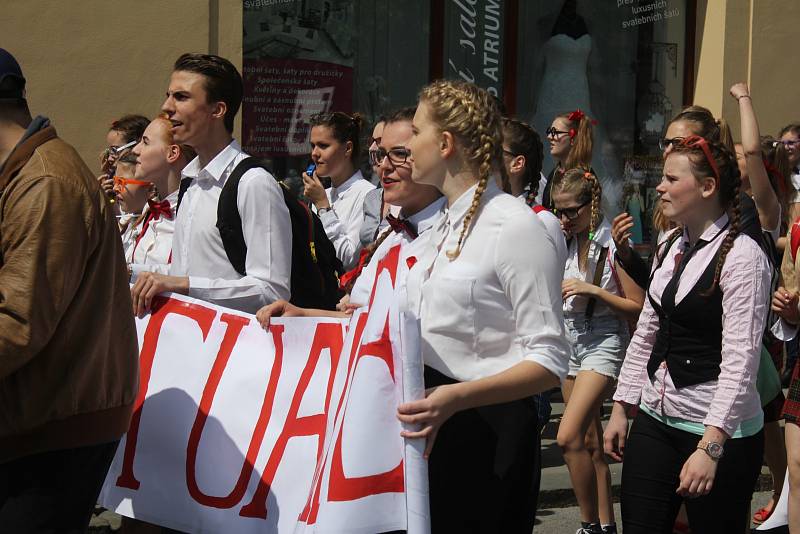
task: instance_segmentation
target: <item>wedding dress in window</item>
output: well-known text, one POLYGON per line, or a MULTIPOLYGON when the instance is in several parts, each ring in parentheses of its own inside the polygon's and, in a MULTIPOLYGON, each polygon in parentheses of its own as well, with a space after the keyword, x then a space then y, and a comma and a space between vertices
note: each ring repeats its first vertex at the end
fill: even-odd
MULTIPOLYGON (((596 119, 596 114, 592 111, 587 70, 588 59, 592 46, 592 38, 587 32, 576 39, 560 32, 552 37, 543 45, 543 55, 545 59, 544 71, 533 126, 541 134, 544 145, 544 156, 543 168, 547 173, 555 164, 549 153, 549 146, 544 133, 556 116, 578 109, 582 110, 590 119, 596 119)), ((603 124, 593 125, 593 144, 592 167, 600 179, 603 189, 603 206, 606 216, 610 219, 620 211, 619 202, 621 195, 621 179, 612 175, 615 159, 613 149, 606 137, 603 124)))

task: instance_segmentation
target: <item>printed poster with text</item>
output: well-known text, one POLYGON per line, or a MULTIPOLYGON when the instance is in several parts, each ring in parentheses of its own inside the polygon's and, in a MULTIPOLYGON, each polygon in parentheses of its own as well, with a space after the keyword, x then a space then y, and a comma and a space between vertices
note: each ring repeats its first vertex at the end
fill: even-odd
POLYGON ((355 0, 245 0, 243 16, 243 70, 244 90, 242 136, 244 150, 253 155, 264 157, 304 155, 308 153, 309 121, 314 114, 327 111, 351 112, 353 96, 353 64, 355 52, 355 0))

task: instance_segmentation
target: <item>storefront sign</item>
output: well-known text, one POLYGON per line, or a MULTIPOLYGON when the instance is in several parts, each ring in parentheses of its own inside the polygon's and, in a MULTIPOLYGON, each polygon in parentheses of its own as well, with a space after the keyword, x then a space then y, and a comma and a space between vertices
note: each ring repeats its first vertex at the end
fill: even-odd
POLYGON ((503 65, 504 0, 448 0, 445 10, 445 40, 444 44, 445 74, 446 78, 460 78, 484 88, 496 96, 502 95, 504 78, 503 65))
POLYGON ((348 112, 352 110, 354 38, 354 0, 341 0, 333 3, 309 0, 285 0, 270 2, 265 0, 245 2, 243 15, 244 31, 243 79, 244 85, 242 136, 244 150, 256 156, 291 156, 308 154, 309 119, 316 113, 332 110, 348 112))

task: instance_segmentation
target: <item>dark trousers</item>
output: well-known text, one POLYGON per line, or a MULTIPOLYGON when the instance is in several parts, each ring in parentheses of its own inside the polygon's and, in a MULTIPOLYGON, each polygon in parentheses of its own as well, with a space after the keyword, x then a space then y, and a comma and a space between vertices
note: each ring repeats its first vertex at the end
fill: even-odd
POLYGON ((107 444, 39 453, 0 464, 0 533, 34 533, 38 534, 53 533, 82 533, 86 531, 98 496, 119 442, 115 441, 107 444))
MULTIPOLYGON (((454 414, 440 429, 429 460, 429 474, 432 534, 477 533, 531 534, 534 524, 540 478, 538 418, 535 404, 530 397, 517 401, 467 410, 454 414)), ((430 387, 455 382, 431 368, 425 367, 425 386, 430 387)))
MULTIPOLYGON (((622 475, 621 500, 623 531, 627 534, 640 534, 671 533, 678 510, 684 499, 676 493, 682 467, 691 454, 695 452, 700 436, 670 427, 640 411, 633 422, 625 448, 622 475)), ((761 468, 764 447, 763 430, 754 436, 727 440, 724 446, 724 455, 719 461, 712 490, 708 495, 685 500, 690 527, 693 534, 744 533, 748 531, 751 496, 761 468)))

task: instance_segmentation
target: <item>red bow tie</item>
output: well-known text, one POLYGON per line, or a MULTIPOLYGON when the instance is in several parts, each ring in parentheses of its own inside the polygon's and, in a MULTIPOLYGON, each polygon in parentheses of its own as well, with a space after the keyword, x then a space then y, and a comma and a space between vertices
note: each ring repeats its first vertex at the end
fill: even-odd
POLYGON ((170 204, 168 200, 163 200, 159 202, 152 200, 148 200, 148 204, 150 212, 153 218, 157 220, 162 216, 169 220, 173 219, 173 211, 170 204))
POLYGON ((418 236, 417 232, 412 225, 407 219, 403 219, 396 217, 391 214, 386 215, 386 220, 394 232, 400 233, 405 232, 413 239, 416 239, 418 236))

